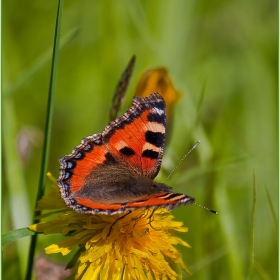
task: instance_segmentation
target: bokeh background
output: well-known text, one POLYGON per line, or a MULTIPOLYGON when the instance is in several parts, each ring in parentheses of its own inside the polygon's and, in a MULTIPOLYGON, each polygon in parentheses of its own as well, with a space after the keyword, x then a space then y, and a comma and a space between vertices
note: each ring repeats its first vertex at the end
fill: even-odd
MULTIPOLYGON (((85 136, 102 131, 107 123, 113 93, 122 71, 133 54, 138 58, 125 104, 129 107, 139 76, 146 68, 162 66, 167 67, 175 86, 183 94, 174 108, 173 125, 168 131, 168 140, 163 159, 162 170, 157 179, 163 182, 169 173, 198 139, 202 142, 177 169, 168 182, 176 192, 182 192, 196 198, 197 202, 218 211, 218 216, 194 205, 173 210, 176 220, 182 220, 190 231, 180 236, 192 246, 191 250, 182 248, 183 259, 194 275, 182 277, 193 279, 248 279, 253 254, 254 268, 253 279, 277 279, 278 271, 278 124, 278 2, 274 0, 241 1, 237 0, 217 0, 213 1, 197 0, 111 1, 69 0, 64 3, 61 40, 63 45, 60 54, 49 166, 48 170, 57 178, 59 171, 58 158, 70 152, 85 136), (254 220, 252 225, 253 185, 257 190, 254 220)), ((31 225, 38 183, 50 72, 50 66, 57 6, 57 1, 3 0, 2 5, 2 56, 2 110, 3 154, 2 233, 31 225)), ((26 237, 3 248, 2 279, 24 279, 30 238, 26 237)), ((52 243, 56 237, 40 236, 37 248, 37 256, 44 256, 43 248, 52 243)), ((51 255, 47 257, 58 264, 65 264, 72 256, 51 255)))

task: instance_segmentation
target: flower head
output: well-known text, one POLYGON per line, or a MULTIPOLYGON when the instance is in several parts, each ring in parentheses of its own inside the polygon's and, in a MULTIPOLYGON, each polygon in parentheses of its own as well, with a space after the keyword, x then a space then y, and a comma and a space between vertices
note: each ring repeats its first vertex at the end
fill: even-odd
POLYGON ((46 234, 61 233, 66 236, 65 240, 48 246, 45 250, 47 254, 56 253, 67 254, 75 248, 80 247, 80 255, 78 261, 78 267, 76 279, 171 279, 177 279, 181 276, 176 268, 181 267, 188 273, 190 273, 181 258, 181 253, 173 246, 179 244, 187 247, 191 246, 173 234, 176 232, 187 232, 187 228, 183 227, 181 222, 174 221, 170 212, 163 208, 155 210, 151 209, 143 210, 137 210, 111 216, 105 215, 77 214, 74 210, 65 207, 54 178, 50 178, 54 182, 55 188, 51 193, 38 202, 38 210, 55 210, 47 215, 60 212, 60 215, 54 218, 53 220, 32 225, 29 228, 34 231, 46 234))

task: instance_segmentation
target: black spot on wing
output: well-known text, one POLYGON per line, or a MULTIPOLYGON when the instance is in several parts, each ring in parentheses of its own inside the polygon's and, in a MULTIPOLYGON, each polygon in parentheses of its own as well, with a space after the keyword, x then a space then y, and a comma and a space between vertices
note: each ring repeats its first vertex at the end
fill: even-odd
POLYGON ((159 155, 159 153, 152 150, 146 150, 142 153, 142 157, 146 157, 152 159, 158 159, 159 155))
POLYGON ((159 132, 146 131, 145 136, 145 138, 147 142, 152 144, 157 147, 161 147, 163 145, 164 139, 164 134, 159 132))
POLYGON ((103 163, 108 164, 116 164, 116 160, 115 159, 110 153, 106 153, 105 157, 106 159, 107 160, 103 163))
POLYGON ((129 157, 135 155, 135 154, 134 150, 128 147, 125 147, 119 150, 119 151, 121 154, 129 157))
POLYGON ((155 101, 157 102, 153 102, 153 107, 158 108, 162 110, 165 110, 165 105, 164 101, 155 101))
POLYGON ((153 122, 155 122, 161 124, 165 124, 165 116, 164 114, 160 115, 156 113, 150 113, 148 116, 148 121, 153 122))

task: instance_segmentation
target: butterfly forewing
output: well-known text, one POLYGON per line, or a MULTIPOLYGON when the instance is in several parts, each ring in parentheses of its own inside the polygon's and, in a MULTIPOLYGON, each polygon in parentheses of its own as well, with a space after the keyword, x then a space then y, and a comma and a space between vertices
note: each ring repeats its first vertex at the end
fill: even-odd
POLYGON ((127 165, 140 176, 153 179, 158 174, 162 158, 165 136, 165 127, 166 123, 165 108, 165 104, 163 99, 159 94, 155 93, 146 98, 139 98, 135 97, 132 107, 124 113, 124 115, 118 118, 107 126, 102 134, 103 142, 108 149, 117 159, 121 159, 121 162, 127 165))

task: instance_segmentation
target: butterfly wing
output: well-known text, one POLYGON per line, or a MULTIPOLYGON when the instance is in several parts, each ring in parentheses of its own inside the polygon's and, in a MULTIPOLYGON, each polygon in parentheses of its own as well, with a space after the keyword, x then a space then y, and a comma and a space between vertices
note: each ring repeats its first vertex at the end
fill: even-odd
MULTIPOLYGON (((127 203, 134 201, 139 201, 170 190, 168 187, 158 188, 154 188, 152 179, 156 176, 159 171, 162 157, 165 134, 165 104, 163 98, 158 94, 153 94, 147 98, 135 98, 132 107, 121 117, 112 122, 105 128, 104 132, 84 138, 78 146, 73 149, 72 153, 60 159, 60 174, 58 183, 62 197, 68 206, 80 213, 102 213, 111 214, 125 211, 127 203)), ((136 206, 131 205, 132 208, 143 208, 143 206, 136 206)))
POLYGON ((60 165, 60 174, 59 178, 57 182, 60 188, 60 192, 62 197, 65 201, 67 206, 71 206, 73 208, 78 211, 80 207, 77 202, 78 194, 83 189, 86 184, 87 179, 95 168, 99 166, 107 166, 105 165, 113 159, 108 152, 102 141, 102 137, 100 133, 88 137, 84 138, 78 146, 74 148, 70 154, 63 157, 59 159, 60 165))
POLYGON ((110 152, 115 158, 119 159, 138 175, 142 177, 146 177, 152 179, 159 173, 163 152, 165 136, 166 118, 166 112, 164 100, 159 93, 155 93, 146 98, 134 97, 132 106, 120 117, 106 126, 102 134, 103 143, 110 152))
POLYGON ((192 204, 195 200, 195 199, 189 196, 183 194, 170 192, 160 192, 162 193, 155 194, 144 199, 136 200, 130 202, 125 205, 125 208, 129 210, 135 209, 152 207, 155 208, 163 207, 169 210, 173 209, 175 207, 182 205, 192 204))
MULTIPOLYGON (((119 163, 106 148, 102 141, 102 136, 100 133, 84 138, 81 142, 70 154, 59 159, 60 165, 60 175, 57 182, 60 188, 61 195, 67 206, 71 207, 79 213, 90 213, 94 214, 98 213, 111 214, 125 211, 123 206, 128 202, 141 197, 141 191, 139 196, 137 185, 140 185, 145 191, 145 186, 139 182, 138 177, 129 170, 126 166, 119 163)), ((145 196, 149 195, 145 192, 145 196)))

